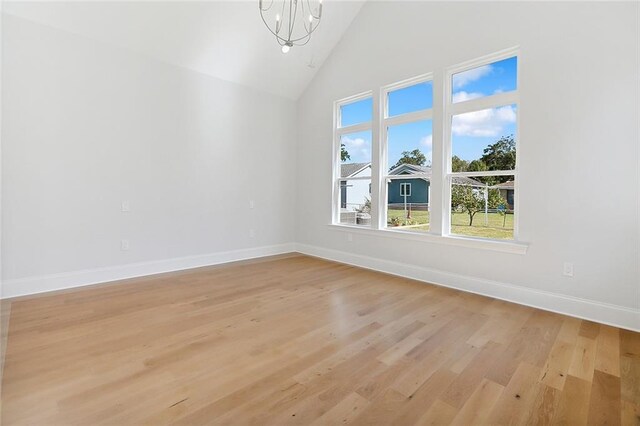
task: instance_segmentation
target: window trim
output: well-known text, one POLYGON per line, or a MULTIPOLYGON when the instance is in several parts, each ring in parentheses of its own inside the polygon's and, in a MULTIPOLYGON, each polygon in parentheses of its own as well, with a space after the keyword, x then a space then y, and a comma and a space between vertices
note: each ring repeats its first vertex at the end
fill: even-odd
MULTIPOLYGON (((423 74, 394 83, 383 86, 378 90, 369 90, 334 102, 334 122, 332 174, 332 220, 328 227, 332 230, 421 242, 434 243, 525 255, 530 244, 519 240, 519 202, 520 187, 519 170, 521 166, 520 139, 520 124, 521 112, 519 95, 521 88, 522 51, 516 46, 433 72, 423 74), (513 104, 518 106, 516 118, 516 168, 510 171, 462 172, 456 176, 485 176, 506 175, 514 177, 514 238, 509 240, 482 238, 450 233, 451 175, 452 142, 451 137, 451 120, 454 115, 513 104), (386 221, 387 182, 385 168, 387 161, 387 127, 414 122, 432 119, 433 147, 431 186, 438 185, 442 191, 440 195, 441 209, 431 210, 430 231, 420 233, 387 228, 386 221), (339 157, 341 136, 345 134, 371 130, 371 177, 365 177, 371 180, 371 226, 340 224, 340 164, 339 157), (516 56, 518 61, 516 76, 517 86, 516 90, 455 103, 452 102, 452 76, 457 73, 516 56), (433 93, 432 108, 388 117, 387 96, 390 91, 405 88, 425 81, 432 81, 433 93), (372 121, 340 128, 340 106, 365 99, 372 97, 373 110, 372 121)), ((422 177, 411 175, 411 179, 422 177)))
MULTIPOLYGON (((374 150, 374 136, 373 127, 376 119, 375 98, 372 90, 370 90, 338 100, 334 102, 333 123, 332 175, 332 224, 340 225, 341 195, 341 180, 351 180, 370 179, 372 184, 374 180, 373 172, 374 150), (340 148, 340 142, 343 135, 370 130, 372 139, 372 171, 370 177, 357 177, 349 179, 344 179, 341 177, 340 148), (372 121, 343 127, 340 127, 341 119, 341 106, 364 100, 372 97, 373 102, 372 115, 372 121)), ((372 206, 374 201, 375 194, 371 192, 372 206)))
POLYGON ((480 249, 512 254, 523 255, 527 253, 529 244, 520 241, 479 238, 455 235, 445 236, 428 233, 419 233, 399 230, 381 229, 373 229, 369 227, 345 224, 328 224, 327 229, 333 231, 344 232, 367 236, 388 238, 403 241, 412 241, 424 243, 442 244, 443 245, 463 247, 474 249, 480 249))
MULTIPOLYGON (((410 87, 421 83, 430 82, 432 83, 432 90, 434 86, 433 72, 429 72, 397 82, 386 85, 381 88, 381 94, 382 118, 391 125, 397 124, 392 122, 399 117, 402 117, 414 115, 422 115, 419 113, 430 112, 434 110, 434 99, 432 99, 432 104, 431 108, 400 114, 390 117, 388 113, 388 105, 389 107, 388 97, 389 93, 395 91, 410 87)), ((408 122, 421 120, 425 118, 416 118, 408 121, 408 122)), ((401 119, 398 124, 403 124, 401 119)))
MULTIPOLYGON (((451 183, 454 176, 514 176, 513 239, 507 241, 519 243, 519 228, 520 204, 519 200, 520 182, 518 171, 520 167, 520 86, 521 54, 519 45, 511 48, 506 49, 449 67, 445 70, 444 81, 443 136, 443 155, 444 165, 442 185, 442 200, 441 211, 442 217, 440 234, 444 236, 468 238, 467 236, 451 233, 451 183), (481 172, 459 172, 453 173, 451 169, 451 161, 453 155, 452 124, 455 115, 501 107, 515 104, 518 108, 516 119, 516 132, 514 136, 516 144, 516 167, 512 170, 504 170, 481 172), (515 90, 460 102, 453 103, 453 89, 452 85, 453 75, 462 72, 510 58, 517 57, 516 79, 517 85, 515 90)), ((493 241, 502 241, 494 238, 482 238, 482 240, 493 241)))
POLYGON ((400 185, 400 196, 404 196, 411 197, 411 183, 407 182, 401 182, 400 185), (409 190, 407 195, 406 190, 405 188, 405 194, 401 193, 403 192, 403 187, 406 188, 408 187, 409 190))
MULTIPOLYGON (((379 138, 378 173, 377 178, 380 183, 378 193, 377 216, 376 229, 394 232, 402 232, 401 230, 389 229, 387 225, 387 215, 388 195, 387 184, 396 177, 391 177, 387 169, 388 163, 388 127, 430 120, 432 123, 432 132, 435 103, 435 95, 432 100, 432 106, 430 109, 422 110, 396 115, 392 117, 388 117, 388 94, 393 91, 406 88, 421 83, 430 81, 435 92, 434 72, 429 72, 397 82, 385 85, 380 88, 379 97, 380 121, 378 130, 379 138)), ((417 178, 425 176, 422 174, 415 174, 411 176, 417 178)), ((430 225, 429 231, 419 233, 421 234, 432 233, 430 225)))

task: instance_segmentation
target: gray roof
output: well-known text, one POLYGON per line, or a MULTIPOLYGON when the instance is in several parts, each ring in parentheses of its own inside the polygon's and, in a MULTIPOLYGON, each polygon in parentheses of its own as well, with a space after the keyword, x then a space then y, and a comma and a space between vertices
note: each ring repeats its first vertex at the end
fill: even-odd
POLYGON ((392 169, 389 173, 391 175, 412 174, 419 173, 431 174, 431 167, 427 166, 421 166, 410 164, 405 163, 398 166, 392 169))
MULTIPOLYGON (((390 175, 399 175, 408 174, 423 173, 429 175, 424 179, 430 180, 430 176, 432 172, 431 167, 427 166, 420 166, 409 164, 402 164, 389 172, 390 175)), ((470 186, 481 187, 485 186, 483 183, 472 178, 464 176, 455 176, 451 179, 454 184, 470 186)))
MULTIPOLYGON (((427 174, 424 179, 429 180, 432 170, 430 166, 419 166, 411 164, 403 164, 389 171, 389 175, 398 175, 422 173, 427 174)), ((346 178, 352 176, 352 175, 370 165, 370 163, 346 163, 341 165, 341 177, 346 178)), ((455 176, 451 179, 454 184, 478 187, 484 187, 485 184, 472 178, 464 176, 455 176)))
POLYGON ((514 181, 510 180, 509 181, 495 185, 493 188, 500 189, 514 189, 514 181))
POLYGON ((483 187, 486 185, 485 184, 472 178, 464 176, 453 176, 452 178, 452 182, 453 184, 469 186, 479 187, 483 187))
POLYGON ((341 176, 342 178, 346 178, 351 176, 357 172, 365 168, 371 164, 372 163, 345 163, 341 164, 341 176))

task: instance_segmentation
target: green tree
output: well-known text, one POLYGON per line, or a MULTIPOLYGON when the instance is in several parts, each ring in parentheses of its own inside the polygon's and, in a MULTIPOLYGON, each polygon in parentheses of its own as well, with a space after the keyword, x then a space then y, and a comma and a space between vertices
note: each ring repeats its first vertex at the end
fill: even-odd
MULTIPOLYGON (((485 189, 463 185, 457 185, 453 184, 451 194, 451 205, 452 211, 466 212, 469 216, 469 226, 473 226, 473 220, 476 214, 485 209, 484 190, 485 189)), ((500 194, 499 190, 495 189, 488 189, 487 206, 490 209, 496 209, 501 205, 506 205, 506 201, 500 194)))
POLYGON ((427 161, 426 157, 419 149, 415 149, 412 151, 403 151, 402 156, 395 165, 389 169, 392 170, 399 166, 403 164, 410 164, 419 166, 423 166, 427 161))
POLYGON ((452 158, 452 172, 463 172, 467 171, 469 164, 468 162, 464 160, 459 158, 458 156, 454 155, 452 158))
POLYGON ((467 171, 474 171, 472 172, 479 171, 487 171, 488 169, 487 165, 481 160, 473 160, 468 164, 467 171))
POLYGON ((340 152, 341 157, 341 161, 343 162, 351 159, 350 155, 346 149, 345 144, 341 144, 341 154, 340 152))
POLYGON ((503 136, 500 139, 483 150, 483 156, 479 159, 487 166, 486 170, 511 170, 515 169, 516 157, 516 147, 513 135, 503 136))
POLYGON ((452 172, 482 171, 488 170, 487 165, 481 160, 472 160, 470 163, 454 155, 452 158, 452 172))

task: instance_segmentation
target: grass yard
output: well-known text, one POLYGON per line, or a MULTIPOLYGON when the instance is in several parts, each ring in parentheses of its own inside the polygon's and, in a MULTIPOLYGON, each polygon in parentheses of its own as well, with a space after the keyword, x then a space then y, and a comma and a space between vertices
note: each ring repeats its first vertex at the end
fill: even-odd
MULTIPOLYGON (((398 229, 410 231, 414 231, 425 232, 429 231, 429 211, 411 210, 411 219, 415 224, 408 226, 388 226, 393 229, 398 229)), ((387 219, 390 220, 396 218, 402 221, 406 221, 406 213, 404 210, 388 209, 387 214, 387 219)))
POLYGON ((485 226, 485 213, 476 213, 473 222, 473 226, 469 226, 469 215, 466 213, 452 213, 451 233, 455 234, 476 237, 499 239, 513 239, 513 232, 514 226, 513 222, 514 214, 507 214, 506 217, 497 213, 491 213, 487 214, 487 221, 485 226))
MULTIPOLYGON (((475 237, 498 239, 513 239, 514 215, 510 214, 503 216, 498 213, 489 213, 487 216, 487 221, 485 226, 485 213, 476 213, 473 222, 473 226, 469 226, 469 217, 467 213, 452 213, 452 226, 451 233, 454 234, 475 237)), ((416 224, 409 226, 390 226, 388 228, 409 231, 425 232, 429 231, 429 211, 411 211, 411 219, 416 224)), ((407 218, 404 210, 389 209, 387 213, 388 219, 397 218, 403 221, 407 218)))

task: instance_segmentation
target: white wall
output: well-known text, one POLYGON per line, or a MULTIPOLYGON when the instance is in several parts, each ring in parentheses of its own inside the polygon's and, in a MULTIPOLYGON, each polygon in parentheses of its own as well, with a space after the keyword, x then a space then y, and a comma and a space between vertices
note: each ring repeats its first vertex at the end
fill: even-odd
POLYGON ((638 5, 597 3, 445 3, 368 2, 297 104, 72 34, 6 15, 3 20, 2 99, 2 272, 4 297, 290 250, 294 239, 301 251, 640 329, 640 264, 638 112, 638 5), (332 101, 426 72, 432 71, 516 45, 521 45, 520 164, 520 236, 531 245, 525 256, 417 241, 404 241, 356 233, 350 243, 345 233, 330 230, 332 101), (574 279, 561 276, 564 260, 575 263, 574 279), (120 251, 120 239, 130 239, 131 251, 120 251), (131 202, 131 213, 119 212, 123 200, 131 202), (249 199, 255 200, 255 210, 247 209, 249 199))
POLYGON ((290 250, 294 234, 295 102, 147 58, 141 55, 5 14, 3 23, 2 106, 5 121, 2 130, 2 267, 5 297, 39 291, 250 256, 290 250), (131 213, 121 213, 121 201, 130 201, 131 213), (121 251, 121 238, 130 240, 130 251, 121 251), (249 200, 255 200, 255 209, 249 209, 249 200), (255 229, 255 238, 250 238, 249 229, 255 229))
POLYGON ((639 217, 638 50, 638 3, 549 2, 449 3, 395 2, 368 2, 298 102, 299 116, 298 165, 298 181, 306 183, 298 188, 299 206, 296 238, 301 251, 413 276, 454 286, 640 329, 639 217), (329 230, 331 190, 332 101, 427 72, 441 72, 445 67, 518 45, 521 49, 520 113, 520 237, 531 245, 525 256, 417 241, 403 241, 371 235, 355 234, 351 243, 344 232, 329 230), (562 277, 563 261, 575 263, 574 278, 562 277))

